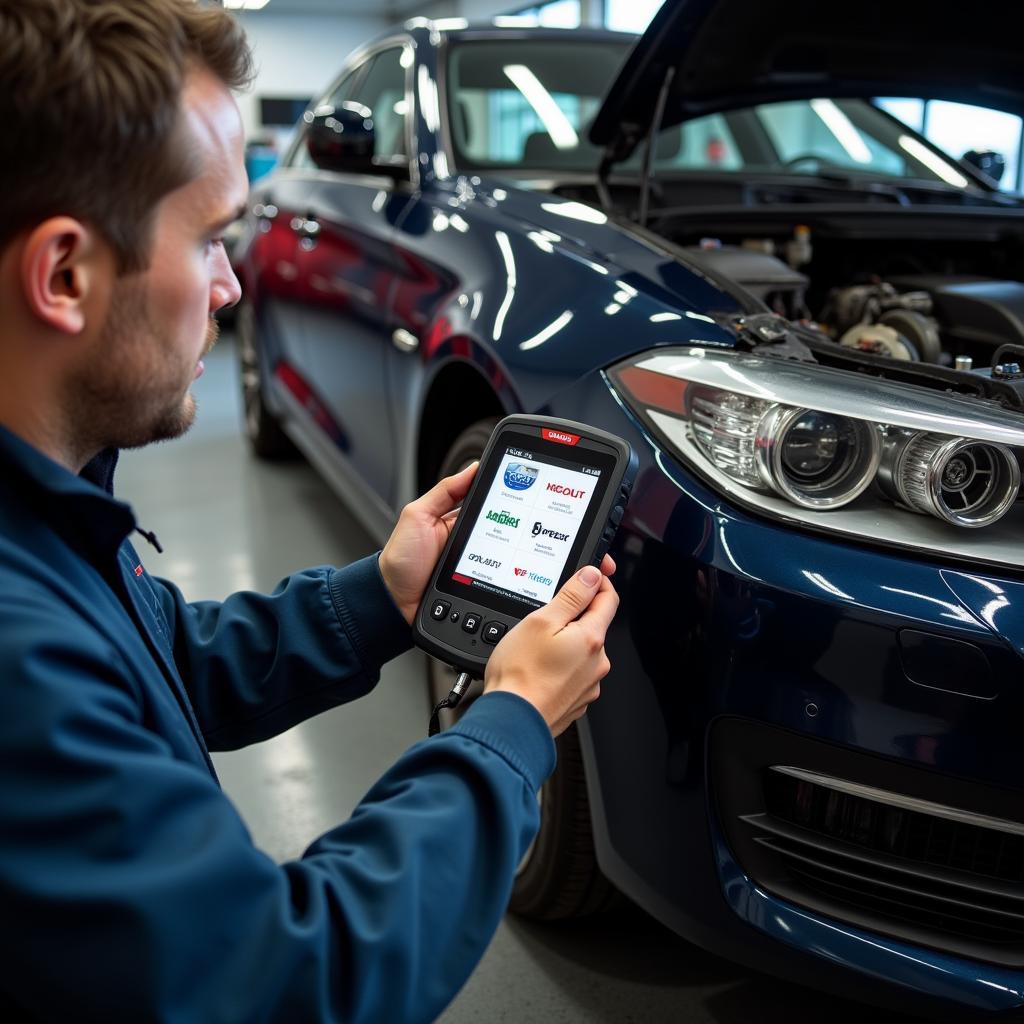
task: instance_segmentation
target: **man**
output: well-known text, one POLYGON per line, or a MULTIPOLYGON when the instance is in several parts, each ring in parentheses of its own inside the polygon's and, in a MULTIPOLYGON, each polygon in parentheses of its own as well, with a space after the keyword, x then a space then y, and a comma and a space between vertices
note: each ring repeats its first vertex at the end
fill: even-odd
POLYGON ((449 478, 405 510, 384 552, 340 571, 323 567, 295 574, 270 595, 237 594, 222 603, 186 603, 174 585, 148 576, 127 539, 136 527, 130 508, 111 497, 116 449, 178 436, 196 413, 189 389, 215 336, 211 315, 240 296, 219 237, 246 201, 241 122, 230 91, 249 77, 249 56, 239 30, 225 12, 183 0, 0 0, 0 408, 0 919, 4 932, 0 977, 1 1019, 100 1021, 412 1021, 433 1019, 465 981, 501 919, 515 868, 537 828, 536 790, 554 765, 553 737, 584 712, 609 667, 602 644, 618 600, 606 576, 583 569, 551 602, 512 630, 493 653, 482 697, 455 728, 409 750, 369 793, 348 822, 322 836, 299 861, 279 866, 255 849, 236 811, 218 788, 208 752, 258 741, 370 690, 384 661, 409 648, 409 623, 474 471, 449 478))

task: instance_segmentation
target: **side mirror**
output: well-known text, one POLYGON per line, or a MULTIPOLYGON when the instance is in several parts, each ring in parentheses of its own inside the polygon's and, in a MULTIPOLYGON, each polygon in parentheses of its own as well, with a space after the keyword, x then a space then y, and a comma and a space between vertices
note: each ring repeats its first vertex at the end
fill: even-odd
POLYGON ((380 174, 381 170, 373 162, 375 131, 370 109, 360 104, 346 102, 336 106, 326 104, 304 114, 304 119, 309 126, 306 139, 307 149, 315 165, 322 170, 353 173, 380 174))
POLYGON ((1006 160, 1004 155, 991 150, 969 150, 960 158, 966 163, 985 174, 996 186, 1001 181, 1006 167, 1006 160))

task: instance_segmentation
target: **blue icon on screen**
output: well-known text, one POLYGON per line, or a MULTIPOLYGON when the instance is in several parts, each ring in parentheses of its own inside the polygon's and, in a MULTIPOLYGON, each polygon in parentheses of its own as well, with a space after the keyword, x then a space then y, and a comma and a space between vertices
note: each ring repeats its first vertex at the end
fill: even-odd
POLYGON ((518 463, 510 463, 506 468, 504 474, 505 485, 512 490, 525 490, 532 486, 538 475, 538 469, 518 463))

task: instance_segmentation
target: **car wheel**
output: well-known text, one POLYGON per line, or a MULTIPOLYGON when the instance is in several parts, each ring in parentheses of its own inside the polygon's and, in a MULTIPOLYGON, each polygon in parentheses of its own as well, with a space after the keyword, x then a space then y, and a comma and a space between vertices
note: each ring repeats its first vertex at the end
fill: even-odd
MULTIPOLYGON (((576 726, 572 726, 556 740, 557 760, 555 771, 538 793, 541 820, 538 833, 517 868, 509 909, 522 916, 539 920, 556 920, 583 916, 609 909, 621 900, 619 893, 600 871, 595 856, 584 768, 576 726)), ((478 421, 458 436, 442 464, 439 478, 456 472, 480 457, 499 418, 478 421)), ((449 694, 457 675, 452 669, 435 658, 426 659, 431 707, 449 694)), ((441 728, 448 728, 463 715, 482 692, 482 682, 475 680, 457 710, 441 712, 441 728)))
POLYGON ((298 453, 290 439, 283 431, 278 420, 268 410, 265 402, 261 364, 261 353, 257 331, 255 313, 251 302, 244 300, 238 306, 236 317, 236 333, 243 406, 243 418, 245 433, 254 454, 261 459, 274 460, 283 460, 297 457, 298 453))

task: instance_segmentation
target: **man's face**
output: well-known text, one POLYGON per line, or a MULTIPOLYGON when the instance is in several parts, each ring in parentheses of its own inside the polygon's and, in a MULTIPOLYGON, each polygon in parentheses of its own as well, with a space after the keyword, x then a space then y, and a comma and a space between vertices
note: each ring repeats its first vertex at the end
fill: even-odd
POLYGON ((200 173, 190 183, 166 196, 156 208, 150 264, 144 272, 125 276, 115 283, 106 321, 71 382, 72 400, 77 407, 76 419, 97 447, 115 446, 129 448, 182 435, 194 421, 196 404, 189 388, 202 371, 201 360, 216 341, 217 327, 212 315, 220 308, 238 301, 240 289, 221 242, 225 227, 242 212, 247 191, 241 118, 229 90, 208 72, 196 70, 188 75, 183 96, 183 138, 200 173))

